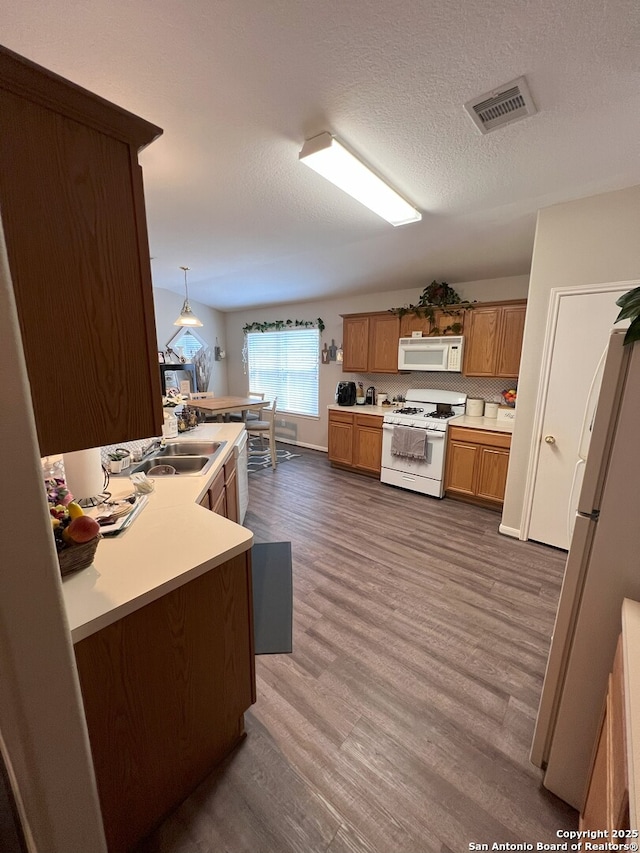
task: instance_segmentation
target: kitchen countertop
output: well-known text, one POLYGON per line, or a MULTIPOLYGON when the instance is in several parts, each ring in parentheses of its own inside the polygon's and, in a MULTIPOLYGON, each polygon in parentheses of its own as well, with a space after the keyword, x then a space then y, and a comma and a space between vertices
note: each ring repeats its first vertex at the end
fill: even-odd
MULTIPOLYGON (((154 492, 150 494, 148 503, 128 528, 117 536, 104 538, 99 544, 93 565, 63 579, 62 592, 72 639, 75 643, 250 548, 254 537, 249 530, 198 505, 235 444, 239 442, 245 430, 244 424, 202 424, 179 439, 227 441, 227 445, 210 470, 204 476, 156 477, 154 492)), ((114 498, 122 497, 133 492, 129 476, 111 477, 109 488, 114 498)))
POLYGON ((497 432, 509 433, 513 433, 514 424, 514 420, 498 420, 497 418, 477 417, 469 416, 464 414, 450 419, 449 423, 458 426, 485 430, 497 432))
POLYGON ((382 416, 392 410, 398 406, 382 406, 364 405, 342 406, 334 403, 329 405, 327 409, 352 413, 363 414, 382 416))
MULTIPOLYGON (((514 420, 499 420, 495 418, 473 417, 463 414, 449 419, 448 423, 471 428, 487 430, 497 432, 512 433, 514 426, 514 420)), ((381 417, 399 407, 401 405, 383 406, 359 405, 347 406, 340 406, 336 404, 329 404, 328 409, 351 413, 377 415, 381 417)))

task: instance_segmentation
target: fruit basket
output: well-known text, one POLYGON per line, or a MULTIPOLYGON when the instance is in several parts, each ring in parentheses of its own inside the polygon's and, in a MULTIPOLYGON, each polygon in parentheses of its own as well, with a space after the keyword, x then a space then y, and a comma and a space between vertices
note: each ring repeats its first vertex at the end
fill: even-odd
POLYGON ((503 403, 511 408, 515 408, 516 404, 517 396, 517 389, 511 389, 500 392, 503 399, 503 403))
POLYGON ((93 562, 99 542, 103 537, 100 533, 91 540, 85 543, 69 545, 58 551, 58 560, 62 577, 72 573, 89 567, 93 562))
POLYGON ((101 538, 100 526, 96 520, 84 514, 84 510, 75 502, 63 479, 59 478, 50 478, 45 481, 53 534, 62 576, 84 569, 91 565, 94 559, 97 547, 101 538))

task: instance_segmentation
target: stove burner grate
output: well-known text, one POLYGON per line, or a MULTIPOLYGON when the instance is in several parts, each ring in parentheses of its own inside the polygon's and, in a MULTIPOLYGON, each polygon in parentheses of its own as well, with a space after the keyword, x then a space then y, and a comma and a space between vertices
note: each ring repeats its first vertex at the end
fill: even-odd
POLYGON ((398 409, 394 410, 393 414, 415 415, 424 412, 424 409, 420 408, 408 407, 398 409))
POLYGON ((438 419, 446 419, 454 416, 455 414, 454 410, 449 410, 443 411, 435 410, 425 415, 424 417, 438 419))

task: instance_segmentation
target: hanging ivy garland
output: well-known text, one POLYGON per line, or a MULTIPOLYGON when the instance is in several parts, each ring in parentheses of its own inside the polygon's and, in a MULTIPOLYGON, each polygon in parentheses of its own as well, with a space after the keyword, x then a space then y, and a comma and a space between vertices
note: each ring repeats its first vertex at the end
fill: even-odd
POLYGON ((265 332, 275 330, 284 330, 296 328, 304 328, 317 327, 322 335, 325 328, 325 324, 321 318, 317 318, 315 321, 299 320, 278 320, 271 322, 255 322, 243 325, 243 333, 256 332, 265 332))
POLYGON ((250 332, 266 332, 276 330, 287 330, 297 328, 310 328, 317 327, 321 335, 326 326, 321 318, 317 318, 315 321, 299 320, 279 320, 271 322, 258 322, 248 323, 243 326, 244 340, 244 344, 242 352, 243 367, 243 371, 246 376, 247 372, 248 356, 247 340, 246 335, 250 332))

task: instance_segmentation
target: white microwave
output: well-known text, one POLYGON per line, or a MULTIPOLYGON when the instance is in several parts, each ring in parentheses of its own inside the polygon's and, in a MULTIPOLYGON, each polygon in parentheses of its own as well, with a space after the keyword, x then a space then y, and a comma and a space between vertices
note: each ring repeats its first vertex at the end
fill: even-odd
POLYGON ((446 336, 448 337, 421 337, 399 338, 398 369, 406 371, 432 371, 461 372, 464 343, 464 337, 446 336))

